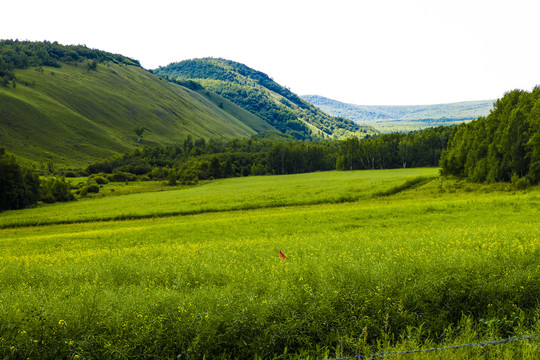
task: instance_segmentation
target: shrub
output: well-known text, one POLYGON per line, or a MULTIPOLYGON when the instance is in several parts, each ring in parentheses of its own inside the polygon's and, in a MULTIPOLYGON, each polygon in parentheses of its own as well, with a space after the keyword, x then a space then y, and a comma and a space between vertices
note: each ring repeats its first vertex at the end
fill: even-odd
POLYGON ((267 170, 266 166, 256 163, 251 166, 251 174, 254 175, 265 175, 268 173, 267 170))
POLYGON ((71 187, 70 183, 66 182, 64 177, 60 178, 46 178, 41 180, 40 189, 40 200, 47 203, 62 202, 74 200, 74 196, 71 192, 71 187))
POLYGON ((95 184, 91 184, 87 186, 86 189, 88 193, 99 193, 99 185, 95 184))
POLYGON ((518 190, 524 190, 531 186, 531 183, 528 178, 524 177, 520 178, 515 178, 513 175, 512 179, 512 183, 515 189, 518 190))
POLYGON ((93 179, 97 184, 101 185, 108 184, 109 182, 107 178, 99 176, 94 176, 93 179))
POLYGON ((112 174, 108 176, 108 179, 113 182, 120 182, 135 181, 137 180, 137 176, 133 174, 125 172, 117 171, 115 170, 112 174))
POLYGON ((85 186, 80 189, 79 193, 81 197, 86 197, 88 193, 88 190, 86 186, 85 186))
POLYGON ((154 167, 150 173, 151 178, 158 180, 162 180, 168 177, 168 169, 164 167, 154 167))
POLYGON ((174 169, 170 169, 168 175, 168 185, 173 186, 177 185, 177 175, 175 170, 174 169))

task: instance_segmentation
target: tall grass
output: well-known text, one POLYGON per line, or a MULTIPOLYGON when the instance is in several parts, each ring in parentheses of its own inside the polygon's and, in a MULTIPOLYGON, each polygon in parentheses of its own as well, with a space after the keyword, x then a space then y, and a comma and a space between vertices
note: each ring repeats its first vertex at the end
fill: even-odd
MULTIPOLYGON (((0 357, 45 359, 66 358, 188 359, 215 358, 315 358, 349 356, 457 344, 540 331, 538 296, 540 292, 540 245, 538 220, 540 205, 537 190, 516 194, 505 192, 482 193, 470 192, 438 196, 420 189, 381 198, 368 198, 358 202, 282 207, 128 221, 11 228, 0 230, 0 357), (280 260, 279 251, 285 252, 287 260, 280 260)), ((442 358, 536 358, 540 353, 532 341, 449 351, 442 358)), ((427 358, 430 354, 418 354, 413 358, 427 358)))

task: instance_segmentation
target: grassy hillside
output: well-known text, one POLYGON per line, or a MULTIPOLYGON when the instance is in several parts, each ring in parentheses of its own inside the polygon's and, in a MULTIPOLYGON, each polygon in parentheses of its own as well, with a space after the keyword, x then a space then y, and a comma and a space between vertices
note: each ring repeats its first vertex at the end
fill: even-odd
POLYGON ((475 101, 430 105, 390 106, 366 105, 360 105, 348 104, 316 95, 305 95, 301 97, 326 112, 335 116, 342 116, 350 119, 362 124, 368 124, 383 132, 398 131, 408 131, 417 130, 432 126, 447 125, 457 124, 465 121, 469 121, 488 114, 493 106, 494 100, 475 101))
POLYGON ((5 86, 0 86, 0 145, 21 158, 38 162, 51 160, 57 164, 81 165, 131 150, 138 146, 176 144, 188 136, 209 138, 227 138, 247 136, 273 128, 265 122, 235 105, 208 91, 195 92, 179 85, 171 83, 135 65, 129 65, 114 61, 96 62, 93 69, 87 61, 58 62, 56 67, 43 66, 11 69, 14 79, 5 86), (141 126, 148 129, 139 144, 134 130, 141 126))
POLYGON ((228 100, 220 95, 206 89, 196 89, 195 92, 205 97, 224 111, 236 118, 249 127, 254 130, 258 133, 263 132, 270 130, 276 130, 272 126, 259 117, 228 100))
MULTIPOLYGON (((328 172, 288 176, 270 176, 214 181, 199 186, 168 191, 101 198, 1 213, 2 224, 19 227, 0 229, 0 358, 76 359, 89 358, 206 359, 322 359, 451 346, 539 333, 538 304, 540 277, 537 259, 540 251, 538 187, 514 194, 506 184, 480 185, 435 177, 438 169, 404 169, 385 171, 328 172), (124 213, 140 214, 140 219, 100 222, 124 213), (172 216, 171 211, 197 210, 190 215, 172 216), (412 185, 420 175, 427 181, 412 185), (279 250, 288 257, 280 261, 279 250), (85 223, 61 224, 80 220, 85 223), (50 225, 26 226, 37 223, 50 225)), ((539 359, 537 340, 453 349, 409 356, 416 359, 539 359)))
POLYGON ((184 61, 155 69, 155 73, 177 80, 192 80, 230 100, 240 106, 257 115, 282 132, 290 134, 298 138, 314 137, 325 138, 338 138, 354 134, 359 135, 372 134, 376 132, 370 126, 361 126, 347 119, 330 116, 299 97, 288 89, 274 82, 268 75, 250 68, 245 65, 230 60, 211 58, 203 58, 184 61))

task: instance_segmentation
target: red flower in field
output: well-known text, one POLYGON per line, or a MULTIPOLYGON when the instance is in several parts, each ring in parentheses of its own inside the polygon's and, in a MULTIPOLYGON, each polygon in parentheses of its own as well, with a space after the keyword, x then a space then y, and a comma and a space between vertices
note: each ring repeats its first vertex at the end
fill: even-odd
POLYGON ((285 260, 286 258, 285 254, 280 250, 280 258, 281 260, 285 260))

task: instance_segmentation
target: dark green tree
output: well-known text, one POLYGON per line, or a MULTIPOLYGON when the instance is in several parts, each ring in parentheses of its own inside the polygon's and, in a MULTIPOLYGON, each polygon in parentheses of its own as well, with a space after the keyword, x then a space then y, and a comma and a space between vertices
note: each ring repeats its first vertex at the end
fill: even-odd
POLYGON ((215 156, 213 156, 210 162, 209 173, 208 173, 210 177, 213 177, 214 179, 221 178, 222 168, 221 170, 221 165, 219 159, 215 156))
POLYGON ((6 154, 4 148, 0 148, 0 211, 11 209, 21 209, 34 204, 39 200, 39 187, 40 181, 38 175, 30 169, 20 166, 13 155, 6 154))

